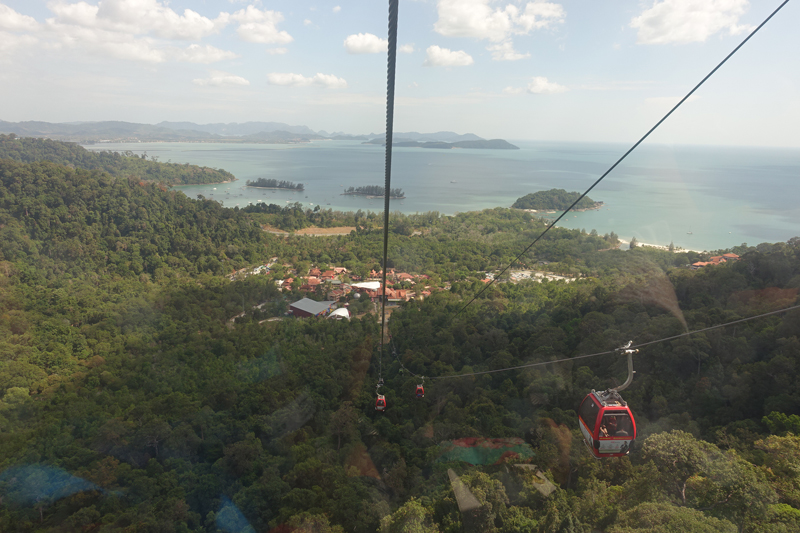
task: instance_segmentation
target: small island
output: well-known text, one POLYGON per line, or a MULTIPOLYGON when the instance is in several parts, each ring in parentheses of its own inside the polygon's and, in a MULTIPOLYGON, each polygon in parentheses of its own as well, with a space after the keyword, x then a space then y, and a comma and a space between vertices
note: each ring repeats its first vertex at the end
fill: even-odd
POLYGON ((245 183, 247 187, 273 189, 284 189, 298 191, 303 191, 305 186, 301 183, 296 184, 288 181, 280 181, 273 179, 259 178, 256 180, 249 180, 245 183))
MULTIPOLYGON (((385 193, 385 188, 382 186, 363 186, 361 187, 350 187, 343 192, 342 195, 354 195, 365 196, 368 198, 383 198, 385 193)), ((390 195, 390 199, 404 199, 405 197, 401 188, 394 188, 389 191, 390 195)))
MULTIPOLYGON (((512 206, 512 208, 537 211, 540 210, 546 210, 563 211, 570 207, 580 196, 580 192, 568 192, 563 189, 552 189, 547 191, 540 191, 532 193, 517 199, 512 206)), ((573 210, 580 211, 602 208, 603 202, 597 202, 591 199, 587 196, 580 200, 573 210)))

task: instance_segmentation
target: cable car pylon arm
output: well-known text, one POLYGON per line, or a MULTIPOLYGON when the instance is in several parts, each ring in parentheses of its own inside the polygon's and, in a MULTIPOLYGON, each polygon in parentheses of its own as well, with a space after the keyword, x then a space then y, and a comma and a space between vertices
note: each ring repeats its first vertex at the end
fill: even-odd
POLYGON ((617 387, 610 389, 612 391, 619 392, 624 390, 632 383, 635 372, 633 369, 632 355, 639 352, 639 350, 630 348, 632 341, 629 341, 627 344, 617 349, 616 351, 623 353, 627 355, 628 371, 628 375, 626 381, 621 385, 617 387))

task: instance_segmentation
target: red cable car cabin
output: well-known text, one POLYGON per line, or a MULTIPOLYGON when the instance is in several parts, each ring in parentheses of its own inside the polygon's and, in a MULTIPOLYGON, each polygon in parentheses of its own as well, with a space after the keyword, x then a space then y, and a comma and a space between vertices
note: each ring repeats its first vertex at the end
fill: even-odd
POLYGON ((418 384, 416 387, 416 397, 419 398, 423 398, 424 396, 424 388, 422 384, 418 384))
POLYGON ((375 406, 375 410, 378 411, 385 411, 386 407, 386 400, 384 395, 377 395, 376 403, 375 406))
POLYGON ((628 456, 636 436, 636 427, 634 418, 627 404, 616 390, 597 392, 593 390, 583 401, 579 409, 579 423, 582 434, 587 445, 596 458, 628 456))

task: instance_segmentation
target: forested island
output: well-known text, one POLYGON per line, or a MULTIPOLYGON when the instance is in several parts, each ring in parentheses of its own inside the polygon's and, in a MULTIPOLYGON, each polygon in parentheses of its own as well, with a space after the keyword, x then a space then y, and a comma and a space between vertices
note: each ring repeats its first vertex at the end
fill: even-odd
POLYGON ((280 189, 285 189, 299 191, 303 191, 305 186, 301 183, 296 184, 289 181, 261 178, 254 180, 247 180, 246 186, 257 188, 280 189))
POLYGON ((396 303, 388 323, 391 349, 378 356, 380 333, 375 307, 366 294, 333 296, 333 284, 308 294, 287 279, 309 278, 313 269, 344 268, 338 287, 381 270, 383 220, 379 214, 259 204, 236 210, 121 173, 71 167, 49 161, 0 161, 0 531, 27 533, 51 531, 217 531, 423 532, 788 533, 800 530, 800 311, 783 312, 688 336, 677 335, 798 305, 800 239, 732 248, 740 260, 696 270, 685 267, 704 255, 648 249, 619 250, 616 235, 554 227, 512 270, 557 272, 572 281, 520 280, 503 275, 467 308, 463 307, 548 224, 529 212, 501 208, 446 217, 436 213, 390 216, 389 269, 414 274, 415 283, 395 279, 394 287, 416 292, 415 298, 396 303), (627 374, 625 358, 613 351, 629 341, 646 344, 634 358, 636 377, 623 395, 635 415, 639 435, 629 457, 595 461, 581 439, 576 411, 586 393, 619 385, 627 374), (350 321, 290 318, 286 309, 305 296, 358 310, 350 321), (354 225, 352 234, 326 238, 273 235, 260 229, 264 222, 281 226, 354 225), (382 414, 373 409, 379 370, 389 408, 382 414), (270 262, 269 274, 230 276, 270 262), (426 376, 424 399, 414 396, 421 375, 426 376))
MULTIPOLYGON (((382 186, 362 186, 360 187, 350 187, 344 190, 343 195, 355 195, 364 196, 371 198, 384 197, 385 193, 385 188, 382 186)), ((403 191, 399 188, 392 188, 390 191, 390 199, 401 199, 405 198, 403 191)))
POLYGON ((149 159, 146 154, 138 155, 128 151, 123 154, 109 151, 90 151, 75 143, 38 138, 19 137, 13 134, 0 134, 0 159, 8 159, 25 163, 37 161, 50 161, 71 167, 93 170, 100 170, 145 181, 176 185, 222 183, 237 180, 232 174, 224 170, 194 165, 158 161, 158 157, 154 156, 149 159))
MULTIPOLYGON (((565 211, 568 208, 579 198, 581 193, 577 192, 568 192, 563 189, 553 189, 546 191, 540 191, 532 193, 517 199, 511 208, 520 209, 545 210, 565 211)), ((603 206, 603 202, 596 202, 587 196, 580 200, 573 210, 578 211, 593 209, 598 209, 603 206)))

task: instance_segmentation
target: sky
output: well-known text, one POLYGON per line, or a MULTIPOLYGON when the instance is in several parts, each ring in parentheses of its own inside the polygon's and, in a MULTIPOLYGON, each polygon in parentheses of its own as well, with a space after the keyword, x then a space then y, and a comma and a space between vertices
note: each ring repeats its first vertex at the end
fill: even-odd
MULTIPOLYGON (((166 120, 198 123, 272 121, 307 126, 317 131, 359 134, 384 132, 388 3, 376 1, 130 0, 0 0, 0 120, 64 122, 117 120, 153 124, 166 120)), ((400 0, 398 40, 395 131, 474 133, 482 137, 527 140, 630 142, 637 140, 778 5, 781 0, 574 0, 552 1, 479 0, 400 0)), ((800 31, 800 0, 787 5, 653 135, 652 142, 666 143, 800 147, 800 31)))

